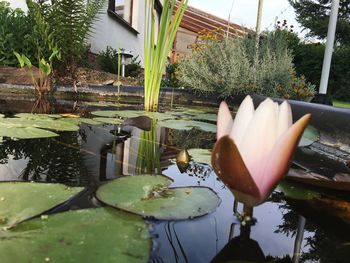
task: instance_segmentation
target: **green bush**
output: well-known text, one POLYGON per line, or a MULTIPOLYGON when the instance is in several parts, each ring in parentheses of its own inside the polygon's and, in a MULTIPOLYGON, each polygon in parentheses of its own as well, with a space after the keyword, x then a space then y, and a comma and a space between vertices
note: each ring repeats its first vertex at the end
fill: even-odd
POLYGON ((35 40, 37 36, 33 30, 34 20, 29 16, 25 14, 22 10, 18 9, 14 10, 10 8, 9 3, 5 1, 0 1, 0 65, 16 66, 18 63, 17 59, 13 52, 15 51, 26 54, 31 61, 35 61, 37 57, 36 51, 35 40))
POLYGON ((166 67, 166 74, 164 79, 162 79, 161 83, 161 87, 176 87, 176 88, 181 86, 178 76, 179 72, 178 65, 178 63, 174 63, 172 64, 168 64, 166 67))
POLYGON ((288 98, 295 99, 306 99, 313 96, 314 92, 314 86, 306 82, 303 77, 297 77, 292 63, 293 57, 287 48, 287 44, 281 35, 274 33, 267 33, 260 42, 259 51, 256 55, 255 42, 255 38, 248 37, 244 39, 230 39, 226 38, 221 41, 210 41, 198 51, 194 51, 191 55, 180 62, 180 80, 187 86, 197 91, 211 93, 216 92, 222 97, 226 97, 239 94, 258 94, 267 96, 288 98))
MULTIPOLYGON (((115 49, 109 46, 107 46, 106 50, 99 53, 97 57, 97 61, 101 69, 107 72, 113 73, 114 74, 118 74, 118 50, 115 49)), ((131 60, 131 63, 125 66, 125 76, 128 77, 128 76, 133 77, 138 77, 141 71, 139 56, 137 56, 131 60)), ((121 49, 122 53, 123 49, 121 49)))

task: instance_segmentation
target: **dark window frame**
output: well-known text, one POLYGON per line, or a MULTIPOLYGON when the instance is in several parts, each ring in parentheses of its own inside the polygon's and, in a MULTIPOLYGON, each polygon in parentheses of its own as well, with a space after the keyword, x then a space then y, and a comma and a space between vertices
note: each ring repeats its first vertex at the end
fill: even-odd
POLYGON ((110 17, 115 20, 124 27, 133 33, 137 35, 140 33, 133 27, 132 28, 133 14, 133 0, 129 0, 131 1, 131 3, 130 22, 127 21, 121 16, 115 12, 115 0, 109 0, 108 8, 107 12, 110 17))

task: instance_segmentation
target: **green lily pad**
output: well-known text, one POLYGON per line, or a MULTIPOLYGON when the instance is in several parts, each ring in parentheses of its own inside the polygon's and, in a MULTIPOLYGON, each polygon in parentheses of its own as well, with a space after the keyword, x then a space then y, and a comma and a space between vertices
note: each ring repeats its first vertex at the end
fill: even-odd
POLYGON ((217 120, 217 114, 211 113, 201 113, 194 115, 191 117, 192 119, 201 120, 211 121, 216 122, 217 120))
POLYGON ((7 137, 21 139, 45 138, 59 136, 56 133, 49 131, 33 127, 14 127, 3 125, 0 122, 0 137, 7 137))
POLYGON ((141 217, 125 213, 109 208, 97 208, 93 209, 89 209, 70 211, 51 215, 46 218, 39 218, 21 223, 13 229, 6 231, 0 231, 1 240, 0 245, 1 262, 5 263, 20 262, 73 262, 77 263, 94 262, 147 262, 151 248, 151 242, 148 232, 148 228, 141 217))
POLYGON ((15 115, 15 117, 22 118, 34 119, 41 118, 50 118, 57 119, 62 118, 62 116, 58 114, 40 114, 24 113, 19 113, 15 115))
POLYGON ((54 119, 46 117, 43 118, 39 116, 38 117, 28 118, 5 118, 1 120, 1 124, 6 125, 10 127, 22 127, 24 128, 31 127, 61 131, 76 131, 80 128, 76 125, 62 121, 61 119, 54 119))
POLYGON ((100 117, 106 117, 113 118, 117 117, 124 118, 132 118, 140 116, 147 116, 153 119, 162 120, 174 119, 177 117, 172 114, 168 112, 163 113, 157 112, 151 112, 132 110, 126 110, 116 111, 108 110, 104 111, 103 110, 99 111, 95 111, 91 112, 93 115, 100 117))
POLYGON ((100 117, 96 117, 94 118, 93 119, 93 120, 100 123, 100 124, 102 123, 107 124, 118 125, 123 123, 123 120, 122 119, 114 118, 100 117))
POLYGON ((209 166, 211 163, 211 152, 209 149, 193 148, 194 149, 189 149, 188 152, 189 154, 195 162, 208 164, 209 166))
POLYGON ((208 132, 212 132, 215 133, 217 129, 216 125, 208 123, 198 121, 190 120, 181 119, 177 120, 168 120, 160 121, 158 124, 162 127, 179 130, 189 130, 193 128, 197 128, 204 131, 208 132))
POLYGON ((78 125, 82 123, 83 123, 91 125, 100 125, 101 123, 101 122, 88 118, 63 118, 60 120, 71 124, 78 125))
POLYGON ((305 130, 302 136, 298 146, 300 147, 307 146, 311 145, 311 144, 320 139, 320 134, 318 130, 314 127, 310 125, 308 125, 305 130))
POLYGON ((60 184, 46 184, 40 183, 18 182, 2 182, 0 185, 0 226, 10 227, 22 221, 42 213, 55 206, 62 203, 78 193, 83 189, 80 187, 70 187, 60 184))
POLYGON ((300 185, 299 185, 284 181, 283 181, 277 186, 276 190, 283 192, 285 196, 292 199, 303 200, 309 200, 322 197, 320 193, 309 189, 300 185))
POLYGON ((145 113, 144 111, 126 110, 121 111, 113 110, 102 110, 98 111, 94 111, 90 113, 92 114, 99 117, 109 117, 113 118, 117 117, 128 118, 140 116, 144 115, 145 113))
POLYGON ((96 195, 99 200, 111 206, 137 214, 146 217, 156 218, 162 220, 185 219, 201 216, 209 213, 215 209, 220 203, 219 197, 211 189, 204 187, 188 187, 168 188, 172 181, 168 178, 164 176, 146 175, 130 176, 120 178, 112 181, 100 187, 97 191, 96 195))

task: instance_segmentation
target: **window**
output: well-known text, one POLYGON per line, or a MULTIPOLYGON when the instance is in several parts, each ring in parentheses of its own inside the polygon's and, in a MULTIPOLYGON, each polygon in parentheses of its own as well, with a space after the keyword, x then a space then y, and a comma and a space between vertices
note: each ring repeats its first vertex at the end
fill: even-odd
POLYGON ((133 0, 109 0, 109 11, 114 12, 118 17, 123 19, 124 21, 130 25, 132 25, 132 16, 133 4, 133 0))

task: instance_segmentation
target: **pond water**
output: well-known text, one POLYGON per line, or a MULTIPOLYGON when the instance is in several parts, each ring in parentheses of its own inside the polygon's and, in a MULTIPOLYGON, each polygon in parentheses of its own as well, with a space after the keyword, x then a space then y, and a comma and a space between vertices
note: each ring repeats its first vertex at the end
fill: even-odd
MULTIPOLYGON (((320 203, 325 204, 330 200, 335 200, 348 207, 350 213, 349 205, 350 199, 348 193, 322 190, 315 188, 310 190, 322 192, 319 202, 289 198, 282 194, 279 187, 265 203, 255 208, 253 216, 258 220, 254 226, 241 226, 233 213, 234 198, 231 193, 216 176, 209 165, 196 161, 196 155, 185 172, 181 173, 173 160, 180 150, 197 148, 211 149, 215 141, 215 134, 201 129, 179 130, 156 126, 152 132, 146 132, 134 126, 92 125, 82 123, 78 132, 60 132, 58 137, 39 139, 13 140, 6 138, 0 143, 0 181, 31 181, 61 183, 73 186, 83 186, 87 188, 82 195, 56 209, 54 212, 91 207, 102 206, 94 197, 94 193, 99 185, 106 181, 133 174, 159 172, 173 179, 172 186, 205 186, 211 188, 219 195, 221 202, 214 212, 207 215, 189 220, 170 221, 148 220, 153 241, 153 246, 149 262, 238 262, 239 260, 275 262, 293 262, 308 262, 350 262, 350 226, 349 215, 339 216, 329 207, 329 214, 320 208, 320 203), (160 158, 150 158, 147 147, 152 147, 160 158), (300 244, 299 256, 295 254, 298 250, 300 244)), ((51 113, 73 112, 90 117, 89 112, 95 110, 116 110, 115 106, 102 107, 85 103, 74 103, 67 101, 51 105, 51 113)), ((19 112, 28 112, 32 101, 7 101, 6 106, 2 105, 0 112, 10 116, 19 112)), ((302 194, 311 188, 284 182, 294 190, 300 188, 302 194)), ((136 105, 119 106, 117 110, 128 109, 141 109, 136 105)), ((297 150, 297 160, 303 160, 303 150, 297 150)), ((215 113, 217 108, 204 107, 206 112, 215 113)), ((350 173, 348 169, 343 167, 343 172, 350 173)), ((210 120, 205 122, 211 124, 210 120)))

